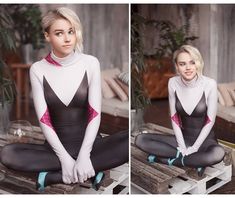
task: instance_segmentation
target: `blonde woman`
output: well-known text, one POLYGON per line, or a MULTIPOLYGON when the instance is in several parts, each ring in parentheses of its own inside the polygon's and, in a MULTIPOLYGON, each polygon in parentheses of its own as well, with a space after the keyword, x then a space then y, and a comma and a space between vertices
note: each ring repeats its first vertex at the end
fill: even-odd
POLYGON ((199 177, 203 174, 205 167, 218 163, 224 158, 224 150, 218 143, 212 130, 213 125, 215 121, 217 108, 217 85, 215 80, 202 75, 204 63, 200 53, 196 48, 189 45, 184 45, 174 53, 173 59, 178 75, 170 79, 168 85, 169 97, 170 113, 173 130, 175 135, 142 134, 136 137, 136 145, 144 151, 150 154, 148 158, 150 162, 158 161, 166 164, 180 166, 185 166, 197 168, 199 177))
POLYGON ((100 182, 104 176, 102 171, 108 169, 118 166, 128 161, 128 132, 124 131, 108 137, 102 138, 98 133, 101 115, 101 99, 100 66, 99 61, 95 57, 88 55, 82 53, 83 45, 81 22, 75 12, 70 9, 62 7, 48 12, 42 19, 42 25, 46 41, 51 45, 51 52, 43 59, 33 64, 30 70, 30 77, 32 88, 34 104, 41 128, 46 139, 46 143, 42 145, 26 144, 11 144, 4 147, 1 154, 1 162, 6 166, 15 170, 36 172, 40 172, 38 177, 37 188, 42 191, 45 186, 58 183, 64 183, 68 184, 72 183, 83 182, 91 178, 96 189, 99 187, 100 182))

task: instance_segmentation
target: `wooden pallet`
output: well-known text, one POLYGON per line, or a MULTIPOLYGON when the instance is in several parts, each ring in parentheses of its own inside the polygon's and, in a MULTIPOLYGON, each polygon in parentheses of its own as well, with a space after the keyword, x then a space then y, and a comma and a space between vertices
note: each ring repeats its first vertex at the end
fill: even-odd
POLYGON ((231 181, 232 172, 231 171, 232 166, 231 165, 227 166, 225 166, 223 162, 220 163, 210 167, 207 167, 204 174, 205 175, 202 179, 198 180, 195 179, 186 174, 176 178, 172 179, 169 184, 169 192, 172 194, 208 194, 219 188, 224 185, 230 181, 231 181))
MULTIPOLYGON (((167 193, 176 194, 207 194, 217 189, 230 181, 231 181, 232 172, 231 159, 231 154, 227 148, 225 148, 226 154, 224 161, 218 164, 211 167, 207 167, 203 176, 199 178, 195 169, 187 168, 186 167, 182 168, 156 163, 151 164, 147 162, 147 154, 135 147, 134 142, 135 136, 139 134, 139 132, 133 132, 131 139, 132 144, 131 147, 131 176, 132 186, 138 189, 143 193, 156 194, 163 194, 167 193)), ((167 133, 168 134, 172 133, 172 130, 159 126, 152 124, 148 124, 143 127, 142 132, 146 133, 149 132, 167 133)))
MULTIPOLYGON (((97 191, 92 188, 92 184, 88 181, 84 183, 68 185, 64 184, 59 184, 53 185, 46 187, 44 192, 37 191, 35 187, 37 175, 36 173, 27 173, 23 172, 15 171, 8 169, 0 163, 0 194, 113 194, 114 191, 118 191, 119 194, 129 194, 129 164, 124 164, 118 167, 112 169, 108 171, 105 171, 105 177, 99 190, 97 191)), ((22 142, 27 143, 35 143, 42 144, 45 140, 40 128, 38 127, 33 127, 34 132, 30 133, 27 133, 25 137, 21 138, 22 142)), ((9 143, 9 137, 6 135, 0 135, 0 150, 5 144, 9 143)))

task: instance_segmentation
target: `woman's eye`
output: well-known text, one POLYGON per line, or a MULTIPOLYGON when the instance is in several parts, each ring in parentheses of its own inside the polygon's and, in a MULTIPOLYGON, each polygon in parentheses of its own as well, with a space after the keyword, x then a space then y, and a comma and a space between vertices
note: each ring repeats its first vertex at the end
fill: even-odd
POLYGON ((58 32, 54 35, 59 36, 63 35, 62 34, 62 32, 58 32))
POLYGON ((191 61, 190 63, 194 65, 195 63, 195 61, 191 61))
POLYGON ((186 64, 184 63, 179 63, 180 66, 184 66, 186 64))
POLYGON ((71 30, 70 29, 69 34, 74 34, 74 32, 75 31, 71 30))

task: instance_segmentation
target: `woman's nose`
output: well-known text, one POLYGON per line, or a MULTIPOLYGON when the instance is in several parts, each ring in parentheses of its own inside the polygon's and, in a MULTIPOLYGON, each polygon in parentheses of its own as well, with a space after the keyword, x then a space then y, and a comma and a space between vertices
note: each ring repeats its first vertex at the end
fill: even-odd
POLYGON ((65 33, 64 41, 66 42, 70 42, 71 38, 70 39, 70 35, 66 34, 65 33))
POLYGON ((186 69, 190 69, 191 65, 190 64, 186 64, 186 69))

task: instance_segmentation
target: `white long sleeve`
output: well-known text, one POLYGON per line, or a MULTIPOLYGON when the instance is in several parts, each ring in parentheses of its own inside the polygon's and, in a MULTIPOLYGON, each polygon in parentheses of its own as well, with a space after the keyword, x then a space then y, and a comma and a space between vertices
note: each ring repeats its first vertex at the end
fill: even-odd
POLYGON ((207 119, 205 124, 201 131, 201 132, 192 147, 197 151, 200 147, 209 134, 215 122, 217 110, 217 103, 218 99, 217 92, 217 85, 215 81, 210 81, 210 82, 208 85, 210 88, 207 98, 207 119))
POLYGON ((186 147, 185 143, 181 129, 181 125, 180 118, 176 111, 175 104, 176 102, 175 91, 172 86, 172 81, 171 78, 168 84, 169 101, 170 113, 171 121, 173 129, 173 130, 175 134, 179 149, 181 152, 186 149, 186 147))
POLYGON ((74 182, 73 173, 73 169, 75 162, 65 149, 58 137, 52 125, 50 117, 44 95, 42 83, 42 79, 40 83, 40 81, 38 77, 41 76, 36 74, 36 69, 34 65, 30 68, 30 78, 34 103, 34 105, 39 122, 43 133, 46 139, 58 157, 61 163, 62 168, 63 182, 68 184, 74 182))
POLYGON ((78 156, 85 155, 91 156, 90 155, 91 150, 92 152, 92 147, 94 142, 97 135, 100 124, 101 116, 101 82, 100 69, 100 65, 97 59, 93 59, 94 63, 91 64, 90 70, 91 74, 90 73, 89 90, 88 97, 89 109, 89 113, 88 124, 85 132, 85 136, 78 156))
POLYGON ((92 150, 93 144, 97 135, 100 123, 101 117, 101 86, 100 65, 97 59, 95 59, 90 69, 91 72, 89 84, 89 92, 88 96, 89 112, 88 122, 81 148, 77 158, 75 167, 74 168, 74 173, 75 181, 85 182, 88 178, 95 176, 95 172, 92 163, 91 164, 90 154, 92 150))
POLYGON ((40 74, 37 74, 36 67, 35 69, 34 64, 30 69, 30 80, 32 88, 32 90, 34 105, 39 122, 43 133, 46 139, 53 149, 58 157, 61 159, 66 155, 69 155, 67 151, 65 149, 58 137, 55 130, 54 129, 50 120, 50 117, 44 95, 43 89, 42 80, 39 79, 40 74))

